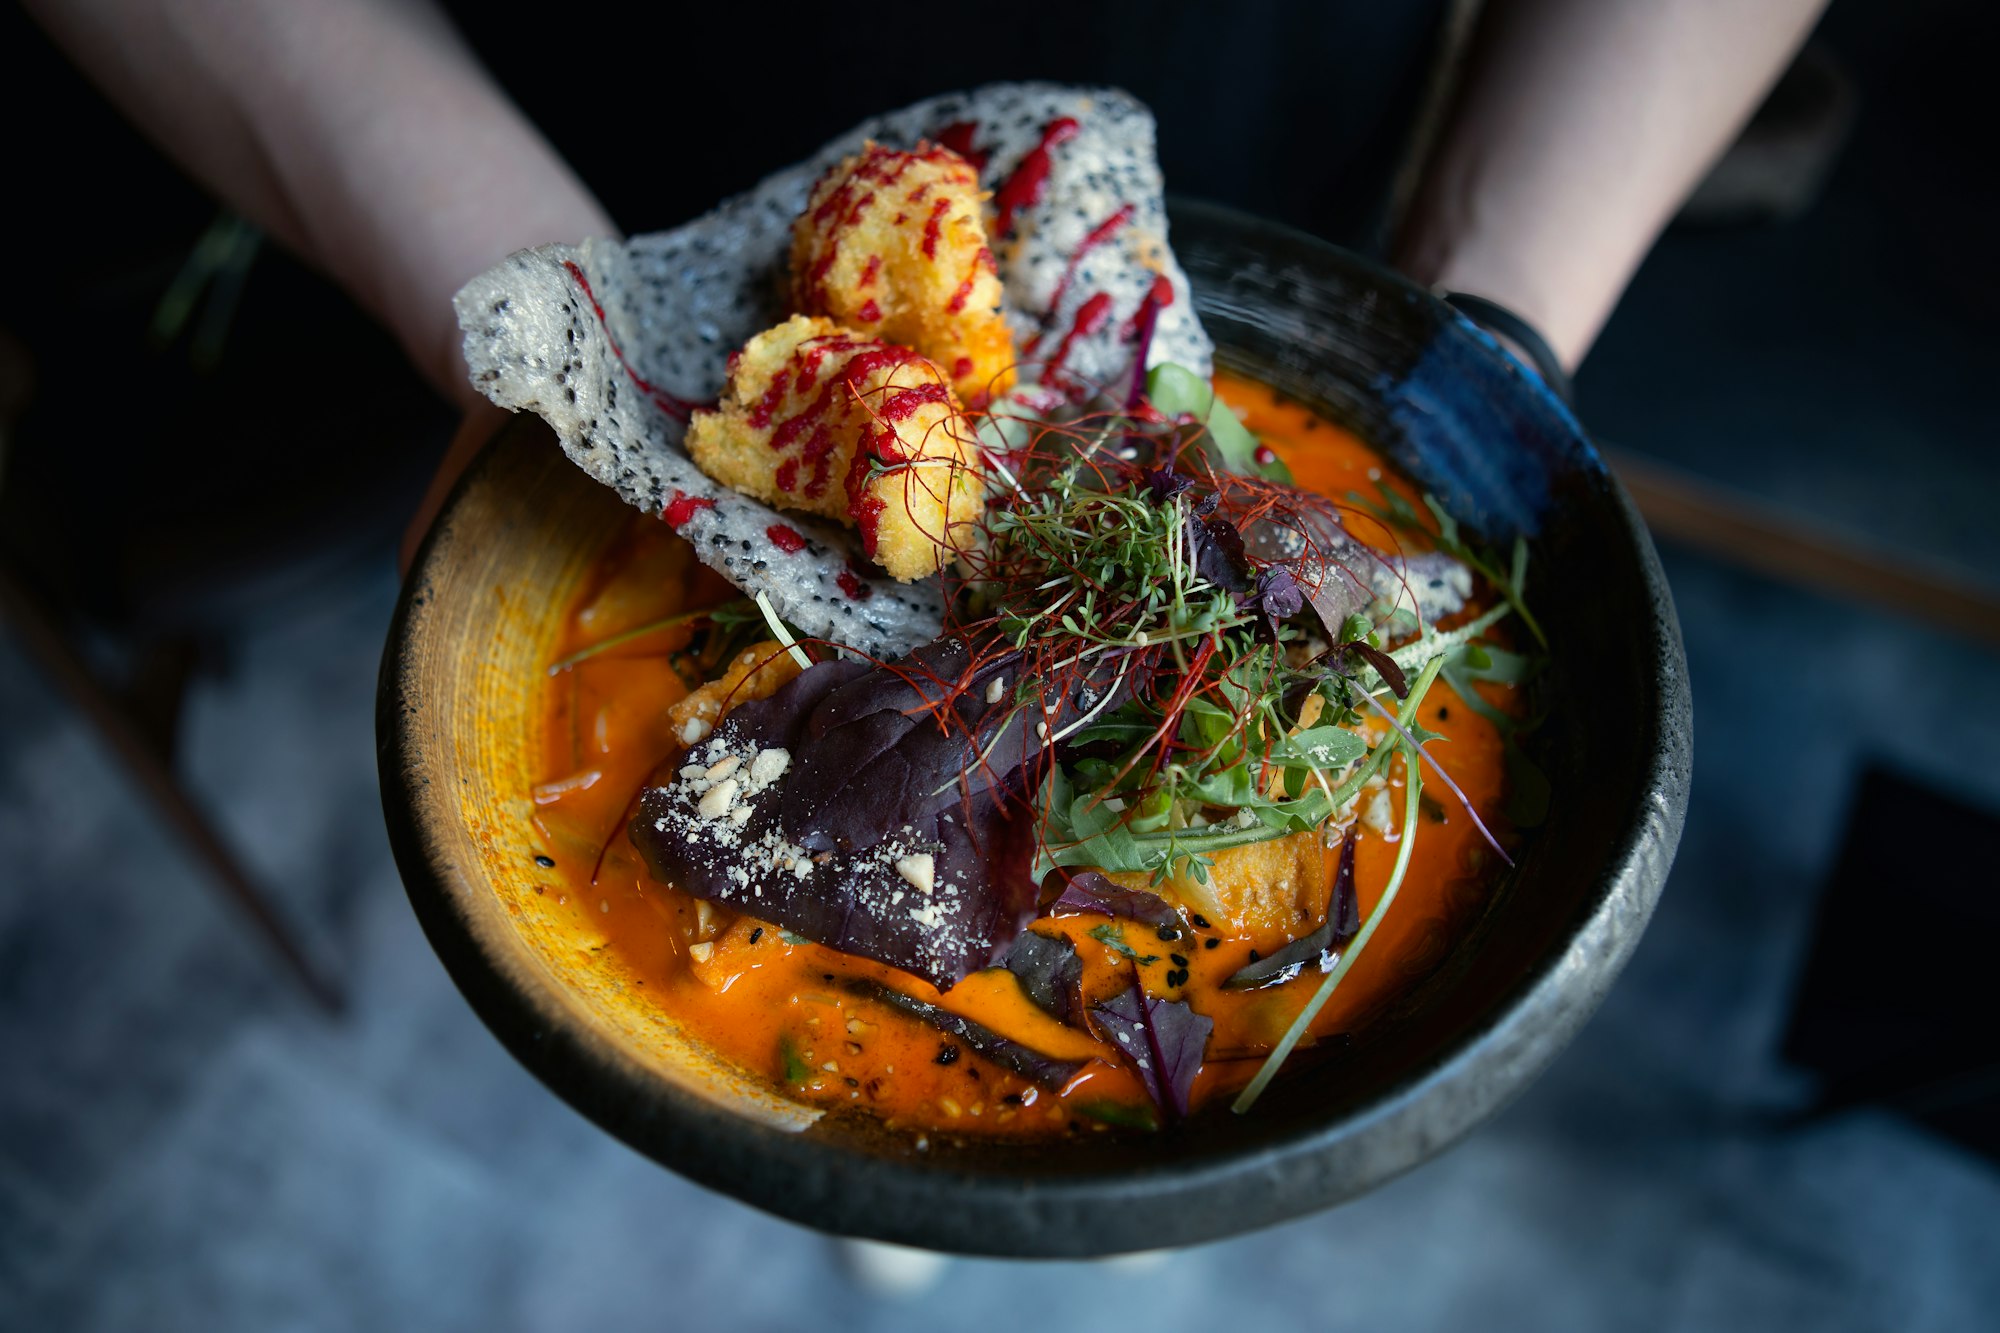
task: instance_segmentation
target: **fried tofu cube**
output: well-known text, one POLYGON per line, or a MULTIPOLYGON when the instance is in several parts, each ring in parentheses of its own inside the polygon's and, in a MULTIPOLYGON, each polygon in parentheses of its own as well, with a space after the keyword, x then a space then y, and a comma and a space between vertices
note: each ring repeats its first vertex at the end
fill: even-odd
POLYGON ((945 369, 961 401, 980 407, 1014 383, 1013 337, 1000 310, 1002 291, 989 241, 976 169, 951 150, 922 143, 911 153, 870 144, 825 174, 795 225, 791 259, 795 310, 829 317, 874 337, 910 346, 945 369))
POLYGON ((1213 853, 1206 883, 1180 872, 1155 885, 1145 872, 1118 872, 1107 876, 1122 887, 1159 892, 1178 901, 1222 927, 1235 932, 1270 933, 1287 938, 1308 928, 1328 897, 1335 862, 1318 831, 1306 831, 1213 853))
POLYGON ((742 649, 718 679, 707 682, 669 707, 666 714, 671 732, 684 746, 692 746, 706 739, 726 713, 741 703, 767 698, 799 674, 802 669, 783 644, 769 639, 742 649))
POLYGON ((982 467, 969 424, 941 370, 910 348, 876 340, 825 319, 797 316, 753 338, 735 357, 717 408, 695 412, 687 438, 689 453, 708 476, 777 506, 823 515, 859 527, 866 555, 905 583, 935 573, 964 545, 984 506, 982 467))

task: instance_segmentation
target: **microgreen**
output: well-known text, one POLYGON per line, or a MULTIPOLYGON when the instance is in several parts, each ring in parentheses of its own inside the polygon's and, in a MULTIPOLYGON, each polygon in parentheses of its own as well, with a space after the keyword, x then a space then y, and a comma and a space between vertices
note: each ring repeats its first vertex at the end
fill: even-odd
MULTIPOLYGON (((1500 593, 1513 613, 1517 614, 1542 648, 1549 647, 1546 635, 1524 602, 1528 553, 1525 537, 1515 536, 1504 571, 1497 556, 1466 538, 1459 524, 1435 496, 1427 494, 1422 499, 1435 524, 1435 538, 1438 548, 1480 574, 1500 593)), ((1379 504, 1352 492, 1348 497, 1387 525, 1415 530, 1425 525, 1417 510, 1399 493, 1385 484, 1379 487, 1379 504)))

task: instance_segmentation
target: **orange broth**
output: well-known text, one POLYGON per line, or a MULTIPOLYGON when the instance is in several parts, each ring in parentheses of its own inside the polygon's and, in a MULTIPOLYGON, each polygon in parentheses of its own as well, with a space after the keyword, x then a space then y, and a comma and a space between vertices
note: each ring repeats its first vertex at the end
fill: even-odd
MULTIPOLYGON (((1010 973, 996 969, 974 974, 943 995, 911 975, 811 943, 788 944, 777 928, 710 907, 650 877, 625 830, 637 794, 655 772, 671 775, 683 749, 664 718, 667 708, 690 692, 671 657, 690 643, 690 629, 676 626, 636 637, 550 674, 544 694, 544 780, 533 792, 551 892, 572 912, 588 915, 609 940, 603 955, 718 1054, 814 1106, 863 1106, 895 1126, 966 1133, 1048 1134, 1151 1118, 1146 1091, 1110 1046, 1060 1023, 1029 1002, 1010 973), (1055 1058, 1090 1061, 1060 1093, 1037 1087, 910 1017, 848 992, 842 981, 869 978, 938 1004, 1055 1058)), ((1411 866, 1393 908, 1320 1014, 1294 1060, 1305 1063, 1309 1045, 1357 1028, 1440 963, 1488 891, 1492 857, 1450 793, 1431 783, 1444 817, 1422 816, 1411 866)), ((1235 938, 1211 928, 1165 942, 1149 928, 1120 920, 1114 927, 1138 955, 1157 957, 1148 979, 1181 965, 1191 974, 1177 994, 1216 1023, 1192 1097, 1196 1105, 1241 1089, 1318 986, 1317 969, 1270 990, 1226 993, 1219 985, 1258 952, 1274 952, 1290 932, 1252 931, 1235 938)), ((722 601, 730 592, 663 523, 636 515, 629 535, 613 547, 567 613, 565 656, 669 615, 722 601)), ((1421 498, 1364 442, 1254 381, 1223 375, 1217 389, 1291 469, 1299 486, 1336 498, 1390 483, 1414 502, 1421 498)), ((1419 713, 1421 725, 1448 736, 1427 749, 1496 827, 1503 790, 1502 740, 1496 729, 1438 680, 1419 713)), ((1384 835, 1363 828, 1356 847, 1356 887, 1364 921, 1385 887, 1399 846, 1404 776, 1400 758, 1387 768, 1395 825, 1384 835)), ((1074 916, 1036 921, 1034 930, 1068 935, 1085 960, 1085 997, 1100 998, 1128 984, 1132 963, 1088 932, 1106 918, 1074 916)), ((1393 540, 1379 524, 1351 519, 1355 536, 1387 548, 1393 540)), ((1487 685, 1489 702, 1509 710, 1512 690, 1487 685)))

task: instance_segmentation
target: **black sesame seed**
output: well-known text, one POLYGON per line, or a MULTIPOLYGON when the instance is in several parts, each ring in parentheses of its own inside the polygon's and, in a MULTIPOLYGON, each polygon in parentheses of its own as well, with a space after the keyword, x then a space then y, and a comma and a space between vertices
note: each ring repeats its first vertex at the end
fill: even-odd
POLYGON ((1253 963, 1259 961, 1261 957, 1261 953, 1253 948, 1249 954, 1249 961, 1253 963))
POLYGON ((948 1066, 953 1064, 960 1058, 961 1052, 957 1046, 950 1043, 944 1043, 934 1061, 939 1066, 948 1066))
POLYGON ((1212 936, 1205 939, 1203 943, 1203 948, 1212 949, 1218 947, 1220 942, 1218 938, 1212 936))
POLYGON ((1189 960, 1181 954, 1172 952, 1169 956, 1171 961, 1176 967, 1183 968, 1187 968, 1189 964, 1189 960))
POLYGON ((1157 938, 1163 942, 1177 940, 1180 933, 1178 929, 1172 925, 1162 925, 1156 931, 1157 938))
POLYGON ((1198 928, 1205 930, 1212 928, 1211 923, 1204 917, 1198 913, 1193 915, 1192 920, 1194 925, 1198 928))
POLYGON ((749 943, 753 945, 759 941, 764 933, 764 929, 760 926, 755 928, 749 938, 749 943))
POLYGON ((544 854, 537 854, 534 859, 537 865, 544 868, 553 868, 556 864, 554 859, 544 854))

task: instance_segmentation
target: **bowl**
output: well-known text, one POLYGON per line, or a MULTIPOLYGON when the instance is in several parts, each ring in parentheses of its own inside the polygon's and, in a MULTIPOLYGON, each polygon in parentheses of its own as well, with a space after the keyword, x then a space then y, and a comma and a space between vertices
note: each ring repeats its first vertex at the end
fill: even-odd
POLYGON ((1683 653, 1669 593, 1641 520, 1566 408, 1490 339, 1428 293, 1353 255, 1289 230, 1208 205, 1175 202, 1172 235, 1223 363, 1271 382, 1371 440, 1488 537, 1529 536, 1536 604, 1553 648, 1547 687, 1556 710, 1535 736, 1552 792, 1549 816, 1446 961, 1339 1055, 1281 1077, 1249 1116, 1216 1104, 1166 1134, 1112 1134, 1041 1144, 931 1138, 925 1148, 862 1120, 819 1118, 710 1056, 601 959, 587 919, 538 892, 529 821, 537 687, 573 591, 621 526, 622 502, 568 463, 538 420, 516 418, 466 474, 423 546, 394 616, 378 687, 378 750, 386 822, 411 902, 441 961, 493 1033, 559 1096, 630 1146, 697 1182, 784 1217, 832 1232, 962 1253, 1070 1258, 1189 1244, 1275 1223, 1363 1193, 1445 1149, 1503 1106, 1549 1064, 1597 1006, 1642 934, 1672 860, 1688 791, 1690 708, 1683 653))

